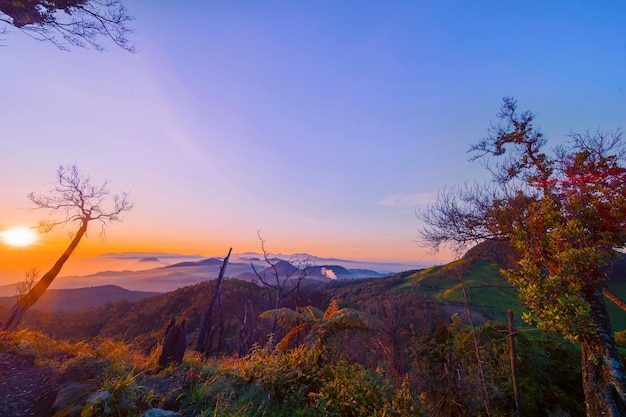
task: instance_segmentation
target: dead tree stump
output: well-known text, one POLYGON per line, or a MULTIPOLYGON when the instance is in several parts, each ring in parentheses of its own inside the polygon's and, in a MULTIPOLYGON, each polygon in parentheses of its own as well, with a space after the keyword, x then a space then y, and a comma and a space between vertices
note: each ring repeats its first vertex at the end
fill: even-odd
POLYGON ((186 348, 186 340, 185 319, 180 323, 176 323, 175 319, 172 319, 168 325, 165 336, 161 354, 159 360, 159 364, 161 367, 165 367, 173 362, 179 364, 182 362, 186 348))

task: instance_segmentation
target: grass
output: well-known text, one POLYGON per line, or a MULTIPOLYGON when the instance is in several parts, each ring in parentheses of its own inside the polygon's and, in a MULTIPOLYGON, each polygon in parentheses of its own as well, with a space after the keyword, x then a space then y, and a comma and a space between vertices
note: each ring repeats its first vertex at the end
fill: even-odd
POLYGON ((149 408, 152 397, 151 391, 138 383, 138 378, 141 373, 155 371, 157 364, 156 355, 144 355, 126 343, 106 338, 100 338, 90 342, 72 342, 52 338, 39 331, 23 329, 17 331, 0 335, 0 350, 17 355, 26 355, 34 358, 35 367, 44 367, 54 370, 60 380, 66 385, 58 387, 57 404, 59 408, 57 415, 74 415, 78 413, 86 417, 109 416, 139 416, 143 410, 149 408))
MULTIPOLYGON (((75 343, 51 338, 39 331, 21 330, 16 332, 0 334, 0 350, 17 354, 34 356, 41 366, 54 367, 61 381, 68 374, 72 377, 67 382, 72 388, 64 398, 60 393, 57 397, 57 415, 80 415, 84 417, 137 417, 153 406, 167 404, 166 408, 181 411, 184 416, 229 417, 241 416, 310 417, 321 415, 351 416, 380 415, 397 415, 404 408, 418 409, 406 387, 399 387, 397 392, 380 374, 341 360, 322 364, 318 350, 301 347, 282 354, 267 347, 257 347, 246 357, 205 358, 193 351, 187 352, 182 364, 159 369, 155 354, 144 356, 126 343, 109 339, 100 339, 91 343, 81 342, 75 343), (82 383, 85 389, 77 389, 76 385, 82 383)), ((64 387, 59 387, 59 393, 64 392, 64 387)))
POLYGON ((520 315, 524 310, 518 300, 515 288, 502 277, 497 267, 487 260, 471 260, 461 259, 444 266, 437 266, 426 269, 412 277, 419 290, 441 302, 445 302, 461 304, 465 302, 459 275, 461 273, 467 290, 470 303, 478 310, 495 319, 504 317, 506 322, 506 311, 512 309, 516 315, 520 315))
MULTIPOLYGON (((464 303, 464 298, 458 274, 462 269, 468 269, 462 274, 468 293, 469 301, 475 309, 490 319, 505 322, 507 310, 511 309, 516 317, 520 317, 525 310, 524 306, 518 300, 517 290, 501 276, 497 267, 488 260, 471 260, 461 259, 443 266, 434 266, 415 273, 407 277, 407 281, 418 288, 420 292, 432 297, 439 302, 464 303)), ((626 312, 610 301, 606 300, 609 314, 614 332, 626 330, 626 312)), ((621 299, 626 300, 626 280, 614 280, 608 282, 609 286, 621 299)))

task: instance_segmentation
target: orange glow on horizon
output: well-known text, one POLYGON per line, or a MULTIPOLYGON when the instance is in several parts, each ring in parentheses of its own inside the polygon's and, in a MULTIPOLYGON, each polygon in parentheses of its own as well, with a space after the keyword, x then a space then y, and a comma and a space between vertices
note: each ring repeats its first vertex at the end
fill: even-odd
MULTIPOLYGON (((63 267, 60 276, 83 276, 107 270, 138 269, 142 268, 138 260, 98 256, 109 253, 119 254, 132 252, 145 253, 147 257, 154 253, 164 253, 190 256, 221 257, 226 255, 229 248, 233 247, 233 253, 261 252, 261 244, 256 234, 222 241, 194 239, 187 236, 156 236, 145 233, 140 236, 124 233, 123 228, 108 231, 105 241, 99 238, 99 230, 93 228, 80 243, 63 267)), ((435 256, 412 241, 404 243, 392 238, 375 246, 367 243, 340 239, 325 241, 314 239, 296 239, 268 234, 264 238, 266 242, 266 249, 273 255, 288 255, 305 253, 319 258, 333 258, 345 260, 422 265, 444 264, 456 258, 453 254, 443 251, 435 256)), ((71 242, 72 231, 63 229, 40 235, 38 244, 25 247, 0 247, 0 285, 17 282, 23 279, 25 271, 37 267, 43 272, 48 271, 71 242)))

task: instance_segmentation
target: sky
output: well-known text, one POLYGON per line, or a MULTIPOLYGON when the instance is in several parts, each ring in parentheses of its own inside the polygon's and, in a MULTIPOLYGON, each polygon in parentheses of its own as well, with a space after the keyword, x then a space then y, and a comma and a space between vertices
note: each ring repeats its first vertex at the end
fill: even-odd
MULTIPOLYGON (((626 126, 626 4, 622 2, 554 1, 503 2, 499 1, 189 1, 185 2, 122 0, 134 19, 130 37, 139 52, 131 54, 106 41, 104 52, 78 48, 68 52, 32 39, 12 27, 0 40, 0 229, 34 225, 48 214, 28 209, 28 192, 45 193, 53 184, 57 167, 74 163, 96 183, 109 179, 111 193, 128 192, 135 206, 122 220, 108 227, 106 240, 98 239, 98 228, 91 229, 64 271, 75 272, 80 260, 108 252, 147 251, 223 257, 231 246, 234 252, 260 251, 259 232, 272 253, 301 253, 355 260, 400 261, 417 265, 443 264, 457 256, 445 250, 435 255, 418 243, 420 225, 415 213, 437 197, 444 188, 490 177, 480 164, 469 161, 468 148, 485 136, 496 118, 503 97, 515 97, 520 107, 536 113, 536 122, 552 145, 567 140, 567 133, 626 126)), ((0 243, 0 282, 19 279, 28 268, 47 269, 68 243, 71 227, 40 236, 36 244, 19 249, 0 243)))

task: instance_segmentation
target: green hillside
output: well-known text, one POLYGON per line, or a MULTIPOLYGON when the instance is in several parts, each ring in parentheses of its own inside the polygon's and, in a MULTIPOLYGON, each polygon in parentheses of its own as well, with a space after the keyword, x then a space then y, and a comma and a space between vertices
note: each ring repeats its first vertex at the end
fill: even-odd
MULTIPOLYGON (((516 289, 500 275, 499 268, 488 259, 464 258, 445 265, 431 267, 420 271, 416 271, 406 276, 407 282, 417 287, 419 291, 434 298, 440 303, 463 304, 464 298, 461 283, 461 278, 465 284, 467 290, 469 301, 473 309, 490 319, 502 322, 506 322, 506 311, 511 309, 516 317, 520 317, 525 309, 518 299, 516 289)), ((626 260, 620 258, 615 265, 607 286, 622 299, 626 301, 626 260)), ((626 312, 606 298, 607 307, 611 318, 614 332, 626 330, 626 312)))
POLYGON ((478 311, 490 319, 500 321, 506 321, 506 311, 511 309, 517 317, 521 316, 523 309, 517 298, 517 292, 510 283, 501 276, 497 267, 490 261, 483 259, 461 259, 444 266, 434 267, 417 273, 415 277, 415 285, 425 292, 441 302, 455 304, 464 304, 464 296, 461 281, 465 284, 469 303, 478 311))

